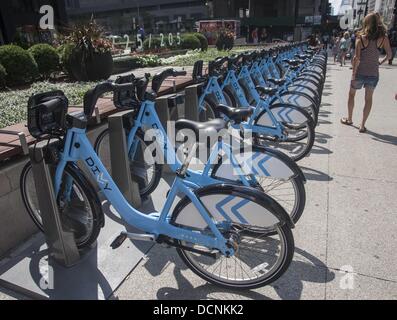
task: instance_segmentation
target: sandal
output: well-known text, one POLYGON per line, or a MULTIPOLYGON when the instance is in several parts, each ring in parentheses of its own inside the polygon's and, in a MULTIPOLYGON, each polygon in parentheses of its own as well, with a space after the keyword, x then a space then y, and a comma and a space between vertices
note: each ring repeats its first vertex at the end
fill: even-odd
POLYGON ((359 129, 359 133, 365 133, 367 131, 366 127, 363 127, 359 129))
POLYGON ((348 119, 344 117, 345 118, 341 118, 340 122, 345 125, 347 125, 351 126, 353 123, 354 122, 348 121, 348 119))

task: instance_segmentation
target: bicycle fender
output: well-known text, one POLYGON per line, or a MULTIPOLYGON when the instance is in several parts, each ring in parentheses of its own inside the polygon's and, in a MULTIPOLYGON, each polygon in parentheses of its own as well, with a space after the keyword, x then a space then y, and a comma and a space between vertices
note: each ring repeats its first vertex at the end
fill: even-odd
POLYGON ((257 146, 257 148, 259 148, 264 149, 267 153, 272 155, 273 157, 277 157, 279 161, 281 161, 293 172, 294 176, 298 176, 305 183, 307 180, 302 170, 296 162, 292 160, 289 156, 282 152, 276 149, 270 148, 263 146, 257 146))
MULTIPOLYGON (((253 150, 237 153, 239 154, 233 154, 245 175, 253 175, 281 180, 288 180, 296 175, 297 171, 295 166, 297 166, 290 158, 287 162, 285 158, 280 157, 279 154, 271 152, 263 148, 254 148, 253 150), (294 163, 294 166, 290 166, 290 162, 294 163)), ((213 178, 234 181, 240 181, 240 176, 236 168, 232 165, 227 157, 224 157, 216 169, 213 178)))
MULTIPOLYGON (((277 121, 281 122, 299 124, 303 124, 309 120, 310 120, 310 116, 308 117, 297 107, 291 105, 283 104, 275 104, 271 106, 271 111, 276 119, 277 121)), ((263 126, 273 126, 273 123, 268 113, 263 111, 256 121, 256 125, 263 126)))
MULTIPOLYGON (((197 197, 208 213, 218 222, 232 222, 240 224, 266 228, 270 228, 278 224, 286 224, 293 229, 294 225, 292 220, 284 209, 275 200, 263 193, 253 188, 226 184, 217 184, 208 186, 195 190, 197 197)), ((172 215, 175 219, 170 220, 175 224, 202 230, 206 229, 208 226, 196 207, 196 206, 185 197, 177 205, 172 215)))

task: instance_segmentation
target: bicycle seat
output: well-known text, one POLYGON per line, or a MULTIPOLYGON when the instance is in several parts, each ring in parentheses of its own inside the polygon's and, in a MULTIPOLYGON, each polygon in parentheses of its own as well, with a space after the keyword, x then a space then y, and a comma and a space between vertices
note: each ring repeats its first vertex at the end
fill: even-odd
POLYGON ((301 62, 297 60, 291 59, 284 61, 291 66, 298 66, 301 62))
POLYGON ((241 123, 241 122, 246 120, 249 116, 251 116, 254 110, 254 108, 253 107, 241 108, 236 108, 229 106, 221 104, 217 106, 218 110, 232 120, 237 124, 241 123))
POLYGON ((310 56, 306 54, 296 54, 295 57, 301 60, 305 60, 311 57, 312 56, 310 56))
POLYGON ((221 131, 223 129, 227 128, 227 122, 222 119, 216 119, 206 122, 198 122, 185 119, 181 119, 176 121, 175 125, 176 131, 179 131, 185 129, 189 129, 193 131, 196 135, 196 139, 199 140, 200 135, 205 136, 211 136, 211 134, 217 133, 221 131))
POLYGON ((267 80, 272 83, 278 86, 281 86, 285 84, 286 83, 286 79, 282 79, 268 78, 267 80))
POLYGON ((256 90, 263 95, 269 95, 270 97, 274 96, 277 92, 278 90, 277 88, 267 87, 260 86, 256 86, 256 90))

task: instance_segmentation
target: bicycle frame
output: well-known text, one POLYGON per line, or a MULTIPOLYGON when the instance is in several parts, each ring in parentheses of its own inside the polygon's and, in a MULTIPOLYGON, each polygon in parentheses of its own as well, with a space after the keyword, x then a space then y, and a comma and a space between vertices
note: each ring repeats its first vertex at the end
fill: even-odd
MULTIPOLYGON (((244 71, 243 69, 238 78, 243 78, 247 82, 251 81, 253 85, 252 79, 254 79, 260 86, 267 87, 268 85, 265 80, 264 74, 270 74, 269 68, 266 64, 259 64, 258 62, 254 62, 249 71, 247 67, 243 67, 244 71), (262 65, 262 67, 259 66, 262 65)), ((270 105, 276 101, 280 103, 298 103, 291 98, 287 102, 282 96, 282 94, 288 92, 288 87, 289 83, 288 81, 282 86, 278 87, 278 90, 273 98, 268 100, 268 104, 270 105)), ((259 101, 260 97, 255 88, 255 86, 249 84, 250 92, 253 96, 255 101, 259 101), (255 91, 257 93, 254 95, 255 91)), ((298 92, 302 89, 298 89, 296 91, 298 92)))
MULTIPOLYGON (((54 180, 55 192, 58 197, 60 191, 64 169, 69 162, 74 163, 80 160, 97 183, 108 200, 125 221, 130 225, 134 226, 143 231, 157 236, 162 235, 168 236, 172 238, 204 246, 208 248, 216 248, 224 254, 234 255, 234 251, 230 248, 226 246, 226 240, 216 226, 207 210, 201 201, 191 189, 192 184, 179 177, 175 178, 165 204, 160 213, 145 214, 134 208, 128 203, 106 169, 101 161, 98 157, 86 135, 86 129, 72 128, 67 131, 65 141, 64 150, 60 155, 60 161, 57 166, 54 180), (174 226, 169 223, 171 208, 178 194, 184 194, 191 200, 201 217, 207 224, 214 235, 213 237, 189 230, 185 228, 181 228, 174 226)), ((241 216, 240 223, 247 223, 241 216)))
MULTIPOLYGON (((253 78, 262 86, 268 86, 265 80, 267 76, 271 75, 275 78, 282 78, 275 66, 273 59, 263 59, 260 63, 256 62, 253 63, 250 72, 253 78)), ((275 96, 275 97, 271 102, 278 101, 281 103, 297 103, 293 99, 290 101, 286 101, 282 98, 281 94, 288 93, 290 85, 294 85, 293 81, 299 74, 306 64, 306 63, 300 67, 298 71, 293 71, 288 65, 283 78, 287 81, 283 85, 278 87, 278 91, 275 96)), ((297 92, 303 93, 305 89, 310 91, 314 94, 316 93, 304 85, 308 84, 304 81, 293 90, 297 92)))
MULTIPOLYGON (((283 137, 283 126, 274 116, 270 110, 268 102, 260 99, 253 114, 247 122, 242 122, 239 126, 233 125, 234 129, 243 129, 251 131, 255 133, 272 135, 273 136, 277 136, 282 139, 283 137), (256 118, 261 114, 262 110, 266 110, 270 119, 269 125, 263 126, 254 125, 256 118)), ((199 110, 204 110, 205 97, 213 93, 216 98, 218 103, 223 104, 228 104, 223 93, 223 88, 230 85, 233 89, 237 89, 236 96, 239 100, 240 105, 247 108, 249 104, 238 81, 234 70, 229 70, 229 71, 221 87, 216 77, 210 77, 204 91, 199 100, 199 110)))
MULTIPOLYGON (((128 134, 127 145, 130 157, 135 155, 138 146, 138 142, 135 138, 138 129, 143 127, 156 128, 156 140, 162 142, 161 151, 163 154, 165 162, 169 165, 172 171, 175 172, 182 166, 182 164, 177 157, 174 146, 171 143, 155 109, 155 103, 151 101, 146 101, 142 103, 133 127, 128 134)), ((228 144, 220 140, 213 147, 211 151, 210 156, 202 172, 189 169, 188 168, 189 182, 185 181, 193 188, 197 188, 201 186, 205 186, 222 182, 216 179, 211 176, 211 169, 212 165, 216 160, 220 152, 223 151, 229 160, 235 171, 237 173, 242 184, 246 186, 251 186, 250 180, 256 182, 255 177, 244 172, 242 167, 239 164, 232 151, 232 147, 228 144)), ((269 175, 267 172, 262 170, 261 175, 269 175)))

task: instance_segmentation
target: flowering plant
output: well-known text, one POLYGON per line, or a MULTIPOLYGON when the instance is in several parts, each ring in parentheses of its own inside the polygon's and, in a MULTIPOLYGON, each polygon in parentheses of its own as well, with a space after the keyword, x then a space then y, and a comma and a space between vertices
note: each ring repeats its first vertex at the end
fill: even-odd
POLYGON ((102 37, 103 29, 98 25, 94 19, 91 19, 89 23, 86 24, 76 25, 71 32, 71 33, 63 38, 63 43, 71 43, 80 48, 85 49, 91 52, 100 53, 111 52, 112 48, 112 42, 108 39, 102 37))
POLYGON ((112 43, 109 39, 101 38, 99 39, 94 39, 92 42, 93 47, 96 52, 108 52, 112 50, 112 43))
POLYGON ((222 28, 219 32, 218 37, 216 44, 217 49, 220 51, 226 50, 230 50, 233 48, 234 44, 234 39, 235 37, 234 32, 233 32, 226 28, 222 28))

